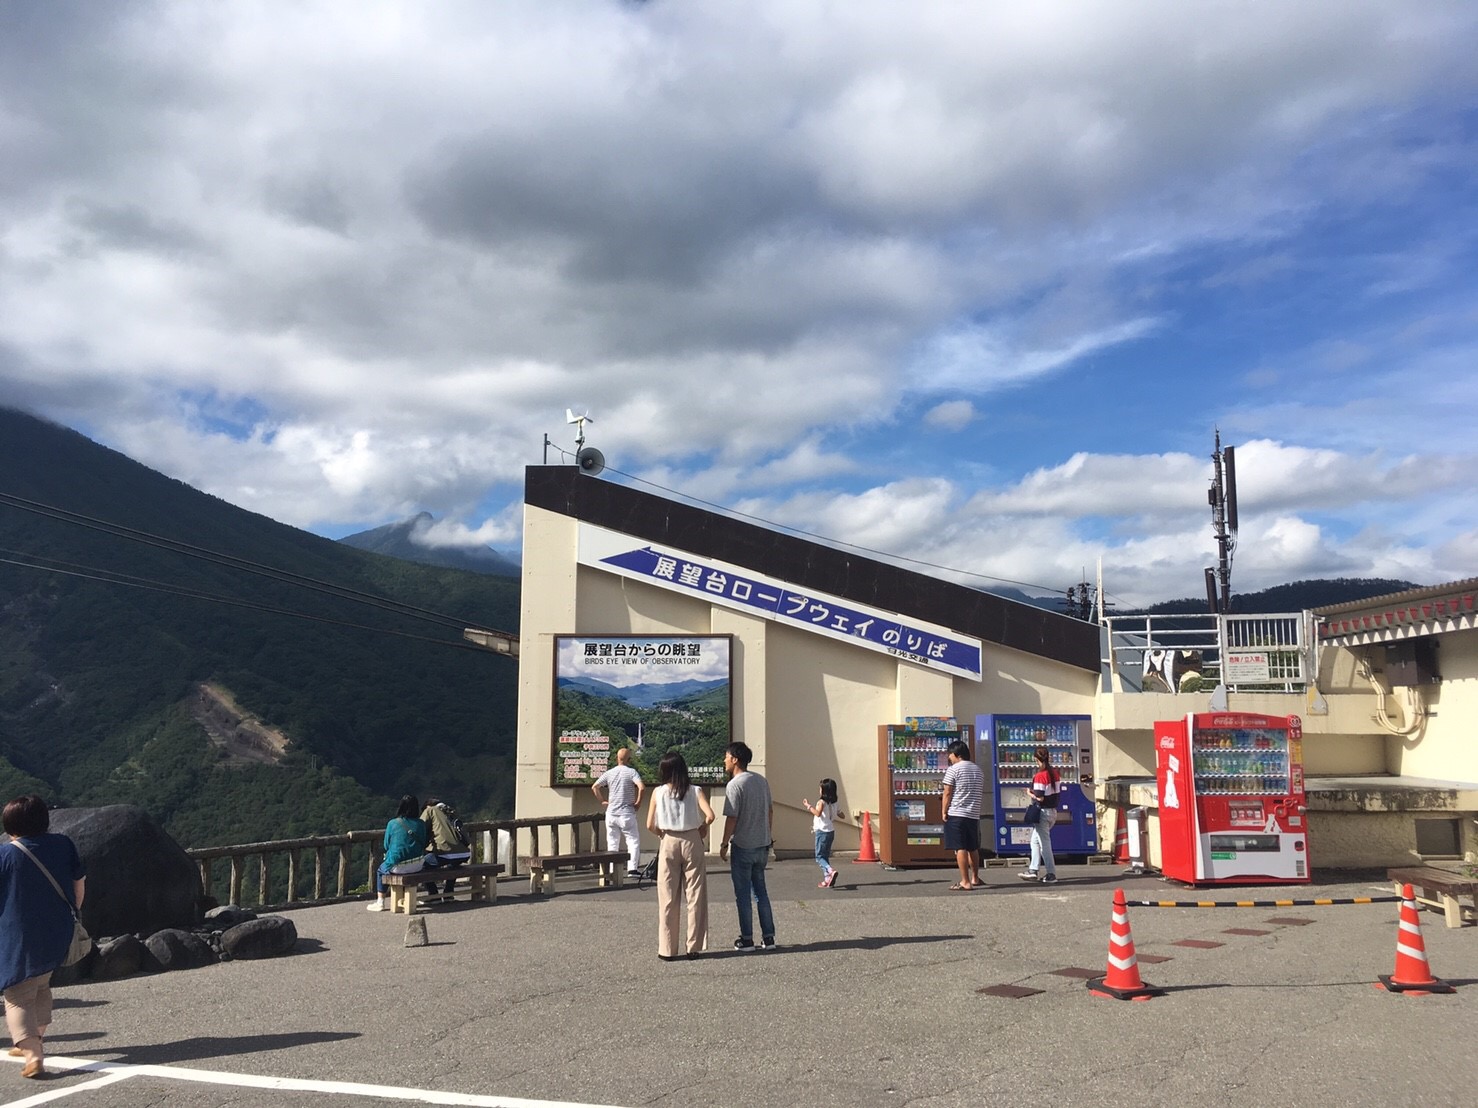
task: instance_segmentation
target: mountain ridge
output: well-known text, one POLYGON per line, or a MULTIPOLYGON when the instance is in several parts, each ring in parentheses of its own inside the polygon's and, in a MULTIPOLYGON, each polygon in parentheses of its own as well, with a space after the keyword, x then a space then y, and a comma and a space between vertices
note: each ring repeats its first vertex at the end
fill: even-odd
POLYGON ((423 564, 502 576, 517 576, 522 572, 518 560, 487 545, 470 547, 434 546, 418 540, 436 522, 431 513, 423 511, 409 518, 346 536, 336 541, 354 548, 423 564))

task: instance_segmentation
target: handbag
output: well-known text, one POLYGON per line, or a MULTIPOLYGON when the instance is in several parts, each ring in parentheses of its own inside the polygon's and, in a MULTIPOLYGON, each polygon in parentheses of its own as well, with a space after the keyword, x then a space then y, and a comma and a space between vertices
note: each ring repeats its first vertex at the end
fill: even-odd
POLYGON ((1023 813, 1022 820, 1023 824, 1029 826, 1033 826, 1039 823, 1042 815, 1043 809, 1039 801, 1035 798, 1033 798, 1023 813))
POLYGON ((18 840, 13 838, 11 842, 30 858, 41 870, 71 912, 74 922, 74 927, 71 942, 61 965, 71 966, 81 961, 90 953, 94 945, 91 937, 82 923, 77 910, 47 867, 35 856, 33 852, 18 840))

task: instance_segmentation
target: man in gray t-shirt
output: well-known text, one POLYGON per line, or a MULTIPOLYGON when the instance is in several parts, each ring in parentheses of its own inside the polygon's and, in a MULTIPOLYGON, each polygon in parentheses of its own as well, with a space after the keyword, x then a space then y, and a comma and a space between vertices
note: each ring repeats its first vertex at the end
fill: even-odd
POLYGON ((616 751, 616 764, 605 771, 591 786, 593 794, 607 807, 606 820, 608 851, 618 851, 624 838, 628 852, 628 876, 636 877, 640 868, 640 830, 637 812, 644 788, 640 775, 630 764, 630 748, 622 747, 616 751))
POLYGON ((747 769, 753 754, 744 742, 733 742, 725 749, 724 764, 731 777, 725 791, 724 814, 726 818, 720 853, 721 858, 728 858, 732 842, 731 873, 739 919, 740 935, 734 945, 737 950, 754 950, 752 900, 758 909, 761 931, 760 950, 767 950, 776 947, 774 921, 765 878, 765 869, 772 840, 773 805, 769 785, 764 777, 747 769))

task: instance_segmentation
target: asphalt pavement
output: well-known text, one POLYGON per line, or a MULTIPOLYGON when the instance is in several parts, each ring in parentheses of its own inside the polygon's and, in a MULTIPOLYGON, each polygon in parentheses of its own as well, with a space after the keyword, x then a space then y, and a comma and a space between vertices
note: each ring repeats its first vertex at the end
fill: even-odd
POLYGON ((448 906, 425 913, 429 945, 406 948, 407 917, 367 913, 360 901, 293 911, 300 949, 288 957, 59 988, 47 1080, 21 1081, 17 1063, 0 1104, 65 1093, 67 1105, 145 1106, 442 1103, 478 1104, 963 1106, 990 1103, 1222 1104, 1469 1105, 1478 1082, 1478 927, 1447 929, 1439 913, 1422 912, 1422 934, 1433 973, 1458 987, 1452 996, 1394 996, 1374 984, 1395 967, 1398 904, 1228 908, 1141 908, 1134 901, 1390 897, 1377 877, 1341 875, 1312 885, 1188 890, 1110 865, 1062 866, 1057 886, 1021 882, 1016 868, 988 867, 984 891, 950 892, 951 869, 892 870, 840 859, 837 886, 823 890, 813 862, 788 859, 769 868, 780 949, 758 954, 730 950, 738 926, 727 869, 710 857, 710 952, 691 962, 656 958, 656 895, 651 886, 601 890, 590 877, 563 878, 556 896, 533 897, 523 882, 503 881, 497 904, 448 906), (1105 972, 1114 889, 1124 889, 1141 978, 1166 994, 1141 1003, 1098 999, 1083 978, 1105 972), (1029 995, 995 995, 1002 985, 1029 995))

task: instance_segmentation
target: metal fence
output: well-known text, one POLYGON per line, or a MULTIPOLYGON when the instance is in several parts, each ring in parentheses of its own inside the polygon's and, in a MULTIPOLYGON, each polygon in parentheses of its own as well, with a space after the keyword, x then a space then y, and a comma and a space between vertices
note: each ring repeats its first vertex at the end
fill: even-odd
POLYGON ((1124 691, 1185 692, 1207 691, 1221 682, 1230 691, 1296 692, 1306 688, 1312 671, 1310 613, 1281 613, 1258 615, 1155 615, 1115 616, 1105 619, 1106 667, 1124 691))

